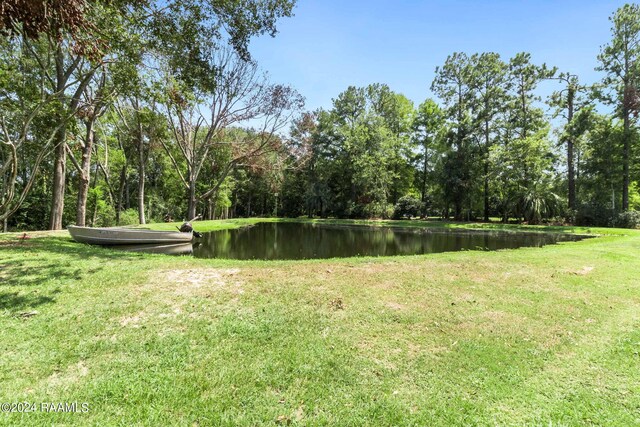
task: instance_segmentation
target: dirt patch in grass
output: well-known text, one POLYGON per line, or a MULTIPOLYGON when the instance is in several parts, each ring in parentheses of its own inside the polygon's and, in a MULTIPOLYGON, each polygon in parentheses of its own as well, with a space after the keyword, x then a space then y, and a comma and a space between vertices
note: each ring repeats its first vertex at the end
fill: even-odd
POLYGON ((590 274, 594 269, 594 267, 590 266, 584 266, 584 267, 578 270, 570 272, 576 275, 583 276, 590 274))
POLYGON ((177 269, 161 271, 154 274, 154 281, 145 287, 146 290, 150 290, 173 294, 181 297, 200 296, 209 296, 213 292, 225 290, 240 294, 244 292, 242 288, 243 281, 238 276, 241 269, 198 268, 190 269, 177 269))
POLYGON ((244 278, 239 277, 240 269, 206 268, 194 267, 152 271, 144 284, 137 287, 131 296, 131 302, 135 304, 136 308, 121 316, 113 319, 118 328, 135 329, 145 326, 154 325, 165 329, 174 323, 181 323, 184 317, 195 318, 202 314, 198 300, 211 299, 216 302, 221 296, 226 305, 237 299, 243 292, 244 278), (144 308, 139 306, 139 301, 144 301, 144 308))
POLYGON ((84 361, 79 361, 78 363, 68 366, 64 371, 60 372, 55 372, 49 376, 46 380, 48 385, 52 387, 59 387, 75 383, 81 379, 89 374, 89 370, 84 361))
POLYGON ((392 301, 387 301, 385 304, 386 307, 391 309, 394 310, 401 310, 405 309, 405 305, 403 304, 392 301))
POLYGON ((226 284, 224 278, 227 277, 234 276, 241 271, 238 269, 177 269, 164 272, 164 277, 167 281, 179 284, 185 284, 195 286, 201 286, 204 284, 214 282, 222 285, 226 284))
POLYGON ((142 319, 144 319, 145 315, 144 311, 139 312, 139 313, 129 316, 122 317, 119 322, 121 326, 126 327, 131 327, 136 328, 140 326, 140 323, 142 319))

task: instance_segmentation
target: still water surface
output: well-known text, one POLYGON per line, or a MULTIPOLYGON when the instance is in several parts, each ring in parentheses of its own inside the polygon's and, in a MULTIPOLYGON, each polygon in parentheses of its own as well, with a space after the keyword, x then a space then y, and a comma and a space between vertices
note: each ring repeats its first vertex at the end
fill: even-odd
POLYGON ((297 223, 260 223, 248 227, 204 233, 203 237, 195 241, 192 252, 195 257, 204 258, 283 260, 341 257, 410 255, 467 250, 493 250, 526 247, 538 247, 564 241, 576 241, 586 237, 562 233, 545 233, 435 229, 383 227, 297 223))

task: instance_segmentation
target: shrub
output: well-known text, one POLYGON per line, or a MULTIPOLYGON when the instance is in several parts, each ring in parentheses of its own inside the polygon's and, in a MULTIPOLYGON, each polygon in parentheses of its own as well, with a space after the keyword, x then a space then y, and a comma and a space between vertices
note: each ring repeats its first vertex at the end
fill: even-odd
POLYGON ((522 213, 526 221, 530 224, 540 224, 542 220, 558 214, 560 210, 560 197, 554 193, 545 189, 534 188, 527 191, 523 194, 520 202, 522 213))
POLYGON ((418 216, 422 213, 423 209, 423 205, 421 201, 415 197, 410 195, 400 197, 394 208, 393 217, 395 219, 409 218, 413 217, 418 216))
POLYGON ((132 209, 127 209, 121 212, 120 215, 120 224, 121 226, 130 225, 137 225, 139 222, 139 218, 137 209, 136 209, 130 208, 132 209))
POLYGON ((611 218, 609 225, 613 227, 634 229, 635 228, 640 228, 640 211, 631 210, 633 211, 628 211, 619 213, 611 218))
POLYGON ((393 206, 387 203, 381 202, 372 202, 362 207, 360 217, 369 218, 380 218, 385 219, 390 217, 393 213, 393 206))
POLYGON ((574 224, 581 226, 610 226, 615 215, 615 212, 610 207, 600 203, 594 202, 588 202, 580 205, 576 211, 574 224))

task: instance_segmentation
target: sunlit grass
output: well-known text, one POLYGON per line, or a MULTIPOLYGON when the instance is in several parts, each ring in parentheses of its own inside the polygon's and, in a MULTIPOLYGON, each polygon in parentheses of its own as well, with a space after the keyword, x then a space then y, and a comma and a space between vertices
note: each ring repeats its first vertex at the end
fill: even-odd
MULTIPOLYGON (((561 230, 607 235, 574 243, 492 252, 459 252, 416 256, 273 262, 200 259, 118 252, 76 244, 64 233, 36 233, 23 242, 14 234, 0 237, 0 402, 89 402, 89 413, 61 414, 41 413, 0 415, 1 425, 277 425, 637 425, 640 417, 640 231, 573 228, 561 230)), ((250 224, 254 220, 195 223, 200 231, 250 224)), ((452 227, 460 224, 389 221, 375 224, 452 227)), ((508 230, 522 228, 495 224, 464 224, 472 228, 497 227, 508 230)), ((171 229, 175 224, 153 224, 154 228, 171 229)), ((523 228, 534 231, 553 231, 559 228, 523 228)))

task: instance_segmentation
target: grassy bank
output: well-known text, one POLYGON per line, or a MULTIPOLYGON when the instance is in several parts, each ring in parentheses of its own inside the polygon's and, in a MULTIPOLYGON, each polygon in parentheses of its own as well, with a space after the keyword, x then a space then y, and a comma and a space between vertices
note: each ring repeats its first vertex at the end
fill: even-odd
MULTIPOLYGON (((513 224, 505 224, 498 222, 458 222, 442 220, 430 220, 426 221, 418 220, 363 220, 341 219, 315 219, 297 218, 293 219, 283 218, 244 218, 240 219, 205 221, 197 221, 192 223, 195 230, 203 232, 243 227, 261 222, 296 222, 326 224, 355 225, 362 225, 382 227, 406 227, 413 228, 426 227, 444 229, 473 229, 526 232, 553 232, 606 235, 622 235, 629 234, 629 230, 608 228, 568 226, 537 226, 513 224)), ((141 227, 167 231, 173 231, 180 227, 181 222, 174 222, 170 223, 158 223, 148 224, 141 227)))
MULTIPOLYGON (((37 233, 22 243, 17 234, 0 236, 0 402, 88 402, 89 413, 56 413, 0 414, 0 425, 84 424, 89 425, 520 425, 640 425, 640 231, 570 228, 561 231, 604 234, 599 238, 544 247, 492 252, 464 252, 405 257, 263 262, 211 260, 111 251, 72 243, 65 233, 37 233)), ((243 225, 248 221, 199 222, 200 231, 243 225)), ((375 224, 450 227, 456 224, 394 221, 375 224)), ((486 224, 465 226, 511 229, 515 226, 486 224)), ((558 230, 536 227, 532 231, 558 230)))

